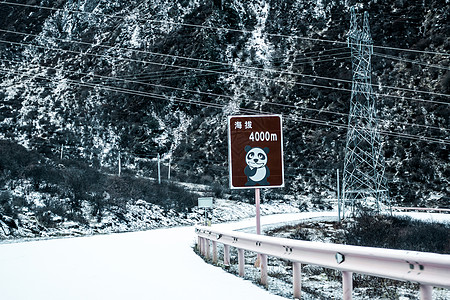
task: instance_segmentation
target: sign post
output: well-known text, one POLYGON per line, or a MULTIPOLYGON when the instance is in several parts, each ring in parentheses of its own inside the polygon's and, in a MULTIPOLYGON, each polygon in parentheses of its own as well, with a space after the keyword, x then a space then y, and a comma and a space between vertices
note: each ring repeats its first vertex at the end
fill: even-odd
MULTIPOLYGON (((256 218, 256 230, 257 234, 261 234, 260 214, 260 188, 267 188, 284 187, 283 141, 282 128, 282 119, 281 115, 238 115, 238 116, 228 116, 228 138, 230 186, 231 189, 242 189, 255 188, 256 218)), ((259 254, 258 259, 255 265, 259 265, 259 254)))
POLYGON ((260 190, 261 189, 257 188, 255 190, 255 195, 256 213, 256 231, 258 235, 261 234, 260 216, 260 190))

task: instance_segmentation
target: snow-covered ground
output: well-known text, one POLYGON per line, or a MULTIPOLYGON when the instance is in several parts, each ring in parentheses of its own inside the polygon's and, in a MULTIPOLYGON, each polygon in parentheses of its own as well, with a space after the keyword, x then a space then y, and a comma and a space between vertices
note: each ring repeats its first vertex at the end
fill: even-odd
MULTIPOLYGON (((121 232, 139 231, 152 229, 193 225, 204 221, 204 209, 195 207, 191 213, 180 213, 173 209, 166 210, 157 205, 146 202, 142 200, 126 203, 126 209, 119 214, 106 210, 100 221, 92 215, 90 207, 84 201, 83 214, 88 223, 84 224, 66 220, 60 216, 55 215, 51 216, 57 225, 52 228, 47 228, 39 223, 33 212, 27 208, 23 208, 24 211, 18 214, 18 218, 15 222, 17 229, 9 227, 3 221, 0 213, 0 240, 5 239, 15 241, 26 238, 51 238, 65 236, 83 236, 97 234, 105 234, 121 232)), ((214 199, 214 209, 209 211, 209 218, 212 223, 220 223, 248 218, 255 216, 255 206, 244 202, 222 199, 214 199)), ((261 204, 261 215, 285 213, 295 213, 300 212, 297 203, 281 201, 272 201, 261 204)), ((184 184, 188 189, 190 184, 184 184)), ((192 187, 198 189, 198 185, 192 187)), ((38 197, 32 201, 38 201, 38 197)))
MULTIPOLYGON (((193 226, 161 229, 138 232, 15 243, 0 244, 0 283, 1 299, 13 300, 90 299, 215 299, 285 299, 274 295, 246 280, 240 278, 226 272, 220 268, 205 263, 192 249, 195 241, 195 235, 193 226)), ((286 214, 262 217, 263 226, 283 222, 296 222, 301 219, 322 217, 334 219, 333 212, 324 213, 316 212, 312 213, 286 214)), ((238 222, 216 225, 226 229, 250 228, 254 222, 253 218, 238 222)))
MULTIPOLYGON (((88 299, 202 299, 210 297, 216 299, 284 299, 254 285, 249 280, 244 280, 206 263, 194 253, 192 247, 195 241, 194 227, 190 226, 165 229, 159 229, 139 232, 71 238, 4 244, 0 245, 0 283, 1 299, 15 300, 88 299)), ((300 215, 288 214, 273 216, 262 217, 262 224, 298 220, 300 215)), ((249 227, 254 219, 250 219, 239 223, 230 223, 220 226, 231 229, 249 227)), ((311 217, 307 212, 303 217, 311 217)))
POLYGON ((220 269, 207 264, 193 252, 194 234, 194 227, 178 227, 180 228, 149 230, 151 231, 41 241, 7 244, 0 245, 0 283, 1 299, 15 300, 88 299, 190 299, 212 297, 216 299, 240 299, 257 297, 261 299, 282 299, 254 286, 251 282, 240 279, 220 269))
POLYGON ((431 222, 442 223, 450 223, 450 214, 429 213, 419 212, 394 212, 393 214, 396 216, 408 216, 414 219, 431 222))

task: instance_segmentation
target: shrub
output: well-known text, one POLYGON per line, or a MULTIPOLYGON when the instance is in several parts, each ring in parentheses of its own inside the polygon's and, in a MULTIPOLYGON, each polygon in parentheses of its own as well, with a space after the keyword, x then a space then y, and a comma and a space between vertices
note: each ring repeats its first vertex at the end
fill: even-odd
POLYGON ((0 140, 0 171, 8 171, 11 177, 18 177, 22 176, 23 170, 27 168, 31 164, 38 161, 39 155, 31 151, 29 151, 24 147, 13 142, 12 141, 0 140))
POLYGON ((355 218, 354 222, 349 224, 346 235, 347 243, 362 246, 378 247, 440 253, 450 253, 450 226, 445 224, 424 222, 418 220, 414 220, 409 217, 399 217, 378 215, 372 216, 365 214, 355 218))
POLYGON ((224 189, 225 189, 222 184, 215 182, 212 185, 212 190, 216 198, 223 198, 224 194, 224 189))
POLYGON ((10 192, 1 192, 0 195, 0 213, 3 214, 10 216, 13 214, 13 210, 11 200, 11 195, 8 193, 10 192))

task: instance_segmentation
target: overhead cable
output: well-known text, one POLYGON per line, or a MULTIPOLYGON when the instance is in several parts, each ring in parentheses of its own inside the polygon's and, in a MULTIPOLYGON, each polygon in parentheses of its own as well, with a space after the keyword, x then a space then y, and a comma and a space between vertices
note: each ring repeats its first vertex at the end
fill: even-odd
MULTIPOLYGON (((178 59, 189 60, 204 63, 216 64, 231 67, 244 68, 250 70, 274 73, 281 75, 299 76, 304 77, 333 81, 352 84, 352 81, 350 80, 313 75, 273 69, 267 68, 255 67, 238 64, 234 64, 210 60, 187 57, 178 55, 164 54, 155 52, 126 48, 102 45, 93 43, 57 38, 53 38, 52 39, 64 42, 80 44, 95 47, 100 47, 108 49, 130 51, 158 56, 167 57, 178 59)), ((445 97, 450 97, 449 94, 438 93, 420 90, 403 88, 373 84, 370 84, 375 88, 381 88, 394 89, 402 91, 427 94, 445 97)), ((0 29, 0 32, 4 32, 28 36, 41 37, 38 35, 0 29)), ((35 45, 39 48, 41 46, 35 45)), ((293 64, 297 66, 297 63, 293 64)), ((174 64, 170 66, 176 66, 174 64)))
MULTIPOLYGON (((16 42, 4 40, 0 39, 0 43, 7 43, 15 45, 19 45, 32 46, 38 48, 45 49, 53 51, 60 51, 77 54, 97 57, 115 59, 136 62, 167 67, 179 68, 189 70, 201 70, 205 72, 209 72, 220 75, 230 75, 239 77, 255 79, 262 80, 267 80, 283 84, 288 84, 297 85, 327 89, 341 91, 351 92, 351 89, 329 86, 325 86, 316 84, 294 81, 285 80, 269 78, 263 78, 256 76, 241 74, 237 73, 233 74, 227 72, 217 71, 177 65, 169 65, 169 64, 153 62, 142 60, 104 55, 100 54, 83 52, 58 48, 54 48, 45 46, 41 46, 27 43, 16 42)), ((373 95, 378 96, 390 97, 423 102, 436 103, 434 104, 450 105, 450 102, 431 100, 416 98, 407 97, 399 95, 385 94, 377 93, 373 93, 373 95)), ((287 73, 286 71, 281 73, 287 73)))
MULTIPOLYGON (((204 102, 205 101, 192 100, 179 97, 168 97, 164 95, 146 92, 131 90, 124 88, 120 88, 96 84, 89 84, 89 83, 66 79, 66 83, 81 86, 93 88, 97 88, 109 91, 135 95, 170 101, 178 102, 188 104, 197 105, 224 110, 225 105, 221 104, 204 102)), ((379 133, 390 136, 411 139, 426 142, 431 142, 450 145, 450 141, 448 141, 436 138, 423 136, 389 132, 380 130, 379 133)), ((347 125, 334 122, 301 117, 294 117, 286 116, 285 119, 300 122, 304 122, 319 125, 344 129, 348 129, 347 125)), ((271 114, 274 112, 268 112, 257 110, 245 109, 239 108, 240 111, 251 114, 271 114)), ((33 74, 31 77, 53 81, 53 78, 46 76, 33 74)), ((22 75, 27 75, 27 74, 19 71, 4 69, 0 69, 5 72, 10 71, 10 72, 22 75)), ((367 129, 361 128, 365 130, 367 129)))
MULTIPOLYGON (((232 32, 249 34, 253 34, 254 31, 238 29, 234 29, 222 27, 218 27, 195 24, 184 23, 180 22, 176 22, 164 20, 154 20, 146 18, 137 18, 138 20, 142 20, 146 22, 153 23, 162 23, 181 26, 197 28, 214 30, 232 32)), ((52 7, 28 4, 15 3, 4 1, 0 3, 8 5, 50 10, 54 11, 78 13, 81 14, 86 14, 110 18, 114 18, 127 19, 129 15, 125 16, 122 16, 89 12, 76 10, 52 8, 52 7)), ((320 42, 338 44, 349 44, 346 42, 327 39, 313 38, 301 36, 280 34, 268 33, 264 33, 265 36, 285 38, 298 39, 320 42)), ((407 49, 394 47, 371 45, 375 48, 399 51, 413 52, 436 55, 450 56, 450 54, 448 53, 433 51, 427 51, 412 49, 407 49)))
MULTIPOLYGON (((221 98, 227 98, 231 100, 235 100, 248 101, 262 104, 263 105, 272 105, 280 107, 313 111, 319 113, 325 113, 343 116, 348 117, 348 113, 344 113, 320 109, 311 108, 279 103, 267 101, 259 100, 243 97, 238 97, 227 95, 188 89, 149 83, 140 81, 124 79, 116 77, 100 75, 92 73, 86 73, 77 71, 63 70, 76 75, 85 75, 85 76, 101 78, 107 80, 118 80, 123 81, 128 83, 139 84, 155 87, 174 90, 192 93, 199 94, 221 98)), ((428 125, 414 124, 416 123, 410 124, 412 123, 399 122, 381 119, 381 121, 397 124, 409 126, 414 126, 438 130, 443 131, 441 130, 447 131, 447 129, 428 125)), ((35 64, 36 68, 37 67, 54 70, 55 71, 60 70, 57 68, 35 64)), ((10 63, 21 63, 18 61, 13 61, 4 59, 0 59, 2 61, 10 63)), ((97 83, 94 80, 93 83, 97 83)))
POLYGON ((389 55, 388 55, 375 52, 372 54, 375 56, 386 58, 392 60, 402 61, 407 62, 414 64, 420 65, 432 68, 442 69, 445 70, 450 71, 450 67, 448 67, 432 64, 424 63, 419 61, 407 59, 389 55))

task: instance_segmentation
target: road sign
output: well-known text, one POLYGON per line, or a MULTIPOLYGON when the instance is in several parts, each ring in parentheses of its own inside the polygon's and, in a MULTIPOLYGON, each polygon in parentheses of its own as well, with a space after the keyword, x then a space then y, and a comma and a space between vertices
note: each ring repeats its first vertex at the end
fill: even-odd
POLYGON ((229 162, 230 182, 230 189, 263 188, 284 187, 284 179, 283 148, 282 119, 281 115, 244 115, 240 116, 228 116, 228 123, 229 162))
POLYGON ((213 198, 211 197, 205 197, 201 198, 198 198, 198 207, 201 208, 212 208, 213 206, 213 198))

